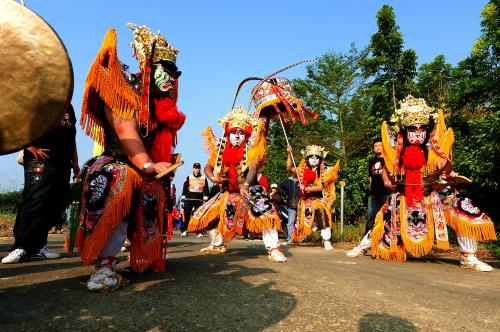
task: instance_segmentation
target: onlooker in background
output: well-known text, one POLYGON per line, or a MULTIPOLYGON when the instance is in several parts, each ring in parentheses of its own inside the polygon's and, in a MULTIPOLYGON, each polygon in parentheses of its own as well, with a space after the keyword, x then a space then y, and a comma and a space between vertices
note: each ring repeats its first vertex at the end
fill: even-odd
POLYGON ((287 237, 286 241, 281 244, 283 245, 292 244, 292 239, 293 227, 296 216, 298 202, 299 202, 300 193, 300 189, 298 183, 297 174, 293 172, 293 175, 284 180, 280 187, 280 189, 284 196, 286 202, 286 206, 288 213, 287 233, 287 237))
POLYGON ((46 245, 49 231, 61 217, 70 201, 70 182, 71 168, 73 168, 73 173, 78 176, 80 171, 75 139, 76 133, 75 124, 76 120, 73 107, 70 105, 59 124, 51 133, 24 150, 23 166, 24 170, 24 186, 21 203, 17 211, 16 221, 13 230, 15 242, 10 251, 9 255, 2 259, 2 263, 11 264, 24 261, 31 257, 42 259, 49 259, 60 258, 59 254, 50 252, 46 245))
MULTIPOLYGON (((183 188, 182 196, 184 199, 184 213, 182 226, 181 231, 182 231, 181 236, 188 236, 187 230, 189 222, 190 221, 192 212, 196 211, 208 198, 209 192, 209 187, 208 182, 206 177, 201 174, 201 167, 200 163, 193 163, 193 174, 187 177, 184 183, 183 188)), ((199 237, 203 236, 200 232, 199 237)))
MULTIPOLYGON (((382 142, 380 138, 378 138, 373 141, 373 150, 375 155, 369 162, 369 171, 370 187, 368 195, 367 220, 365 231, 365 236, 361 241, 371 241, 369 237, 369 231, 373 228, 375 219, 377 213, 385 202, 390 192, 384 185, 384 182, 382 178, 382 171, 385 165, 382 155, 382 142)), ((358 245, 346 254, 347 256, 352 257, 360 256, 365 254, 364 250, 358 245)))

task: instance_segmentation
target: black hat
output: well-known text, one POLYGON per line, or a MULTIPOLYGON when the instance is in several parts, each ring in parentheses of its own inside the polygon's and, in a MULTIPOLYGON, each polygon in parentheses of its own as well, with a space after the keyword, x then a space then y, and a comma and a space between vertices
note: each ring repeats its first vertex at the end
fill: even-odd
POLYGON ((197 162, 193 164, 193 168, 197 168, 200 169, 201 167, 200 163, 197 163, 197 162))

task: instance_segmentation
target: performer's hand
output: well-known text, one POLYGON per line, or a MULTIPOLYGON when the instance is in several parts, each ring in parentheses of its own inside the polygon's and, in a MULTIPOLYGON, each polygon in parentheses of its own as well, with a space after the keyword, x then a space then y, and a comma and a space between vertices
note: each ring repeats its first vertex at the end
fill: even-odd
POLYGON ((250 199, 250 195, 248 190, 248 186, 244 185, 240 186, 240 193, 242 196, 243 197, 248 199, 249 197, 250 199))
POLYGON ((292 153, 293 150, 291 146, 289 145, 287 145, 287 151, 288 153, 292 153))
POLYGON ((211 177, 211 181, 216 184, 220 184, 227 179, 224 177, 220 177, 219 175, 215 175, 211 177))
POLYGON ((154 163, 149 166, 149 168, 148 166, 144 172, 145 175, 149 176, 153 176, 157 174, 161 173, 169 168, 172 164, 167 162, 160 162, 158 163, 154 163))
POLYGON ((302 185, 299 185, 300 190, 304 192, 305 192, 305 188, 304 185, 300 184, 302 185))
POLYGON ((81 172, 79 165, 76 163, 77 164, 73 164, 73 178, 77 178, 77 180, 80 176, 81 172))
POLYGON ((449 178, 453 178, 458 176, 458 173, 454 171, 452 171, 449 173, 448 173, 445 171, 443 171, 443 176, 445 179, 449 178))
POLYGON ((33 154, 36 160, 40 160, 38 159, 44 160, 48 158, 49 157, 47 153, 45 153, 50 151, 50 149, 46 149, 38 148, 34 146, 31 146, 26 149, 29 151, 33 154))

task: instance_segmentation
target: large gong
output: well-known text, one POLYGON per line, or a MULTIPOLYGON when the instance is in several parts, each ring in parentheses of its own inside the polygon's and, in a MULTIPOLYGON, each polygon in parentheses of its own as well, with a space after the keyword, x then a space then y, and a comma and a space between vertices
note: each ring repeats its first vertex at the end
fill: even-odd
POLYGON ((54 30, 39 16, 27 8, 12 0, 0 0, 0 154, 5 154, 19 150, 45 135, 56 126, 61 119, 71 100, 73 89, 73 75, 72 66, 64 45, 54 30))

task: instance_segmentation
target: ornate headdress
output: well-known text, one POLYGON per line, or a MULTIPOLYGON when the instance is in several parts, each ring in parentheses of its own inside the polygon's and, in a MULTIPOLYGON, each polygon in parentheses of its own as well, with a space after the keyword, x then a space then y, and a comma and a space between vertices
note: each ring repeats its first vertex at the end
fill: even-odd
POLYGON ((217 121, 224 129, 225 133, 228 133, 238 128, 244 132, 249 135, 251 134, 253 129, 257 126, 258 120, 251 117, 250 114, 245 111, 242 105, 238 105, 238 106, 229 111, 227 115, 222 119, 217 121))
POLYGON ((151 60, 151 63, 156 63, 162 61, 169 61, 175 64, 179 50, 171 46, 164 37, 159 32, 156 34, 150 31, 150 29, 146 26, 138 26, 133 23, 128 23, 127 26, 133 30, 134 41, 129 44, 134 49, 134 56, 139 60, 141 69, 143 69, 147 60, 151 60))
POLYGON ((391 116, 390 121, 393 125, 394 129, 398 132, 403 128, 411 125, 420 124, 429 124, 430 118, 437 119, 438 117, 438 112, 433 108, 427 105, 424 99, 419 98, 415 98, 411 95, 409 95, 400 102, 400 108, 396 110, 394 114, 391 116))
POLYGON ((325 151, 324 147, 316 145, 307 145, 304 150, 301 151, 302 154, 304 158, 306 158, 310 156, 315 155, 323 159, 327 156, 328 152, 329 151, 325 151))
POLYGON ((160 33, 156 34, 150 31, 147 26, 138 26, 132 23, 126 25, 133 30, 134 41, 129 44, 134 50, 134 55, 139 61, 142 74, 141 108, 139 118, 139 132, 144 138, 148 135, 150 124, 150 87, 151 64, 163 61, 169 61, 175 65, 176 57, 179 51, 171 46, 160 33))
POLYGON ((260 81, 252 90, 252 99, 255 105, 254 117, 258 117, 271 118, 276 113, 281 116, 285 124, 288 124, 288 119, 291 119, 294 123, 298 118, 305 125, 308 123, 304 113, 313 118, 317 118, 318 115, 308 110, 304 105, 303 101, 294 96, 294 92, 289 80, 283 77, 273 77, 260 81))

